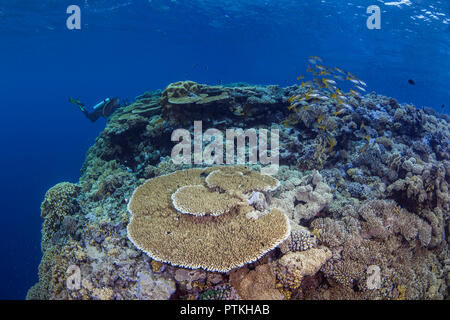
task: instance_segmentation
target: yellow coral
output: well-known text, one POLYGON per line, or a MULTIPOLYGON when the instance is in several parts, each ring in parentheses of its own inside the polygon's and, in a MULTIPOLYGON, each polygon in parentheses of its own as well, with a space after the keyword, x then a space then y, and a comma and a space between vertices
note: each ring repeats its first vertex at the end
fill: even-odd
POLYGON ((318 228, 314 228, 311 232, 317 239, 320 239, 321 233, 322 233, 322 229, 318 228))
POLYGON ((160 272, 163 266, 163 263, 160 262, 155 260, 152 260, 151 263, 153 272, 158 273, 160 272))
POLYGON ((404 285, 400 285, 398 286, 397 287, 397 300, 405 300, 406 298, 406 286, 404 285))

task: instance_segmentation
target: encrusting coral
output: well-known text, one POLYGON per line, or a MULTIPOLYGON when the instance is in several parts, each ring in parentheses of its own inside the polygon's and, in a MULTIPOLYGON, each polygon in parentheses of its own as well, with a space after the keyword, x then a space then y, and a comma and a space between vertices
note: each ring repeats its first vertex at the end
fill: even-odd
POLYGON ((199 84, 192 81, 180 81, 169 85, 164 91, 161 98, 162 113, 164 118, 172 121, 176 119, 181 120, 183 119, 182 115, 188 113, 195 112, 195 109, 200 109, 219 103, 225 103, 230 99, 229 95, 221 90, 221 87, 212 87, 199 84))
POLYGON ((321 248, 312 248, 308 250, 287 253, 276 262, 275 271, 277 277, 283 286, 292 289, 298 288, 301 284, 304 277, 314 275, 332 256, 331 252, 328 248, 325 247, 321 248))
POLYGON ((333 197, 330 187, 326 183, 322 181, 322 177, 319 172, 315 170, 311 175, 306 178, 304 182, 296 190, 295 198, 299 203, 295 207, 295 214, 294 218, 299 219, 309 219, 313 217, 318 213, 330 203, 333 197))
POLYGON ((241 299, 248 300, 281 300, 283 297, 282 293, 276 288, 276 278, 269 264, 264 264, 262 265, 258 265, 254 270, 250 270, 243 268, 231 273, 230 276, 230 282, 235 288, 241 299))
POLYGON ((321 174, 316 169, 310 174, 305 176, 301 179, 295 179, 283 187, 283 192, 279 192, 279 196, 273 200, 272 206, 281 208, 288 214, 289 218, 299 223, 302 220, 310 220, 328 206, 333 198, 330 187, 325 183, 321 174))
MULTIPOLYGON (((206 270, 225 272, 258 259, 286 239, 290 231, 290 226, 286 216, 278 210, 273 210, 255 220, 247 218, 246 214, 254 209, 244 202, 235 211, 215 216, 195 216, 191 214, 183 214, 176 210, 172 203, 172 194, 181 187, 204 184, 205 169, 188 169, 151 179, 136 189, 127 207, 132 215, 128 228, 128 235, 130 239, 136 246, 150 255, 154 259, 174 265, 192 268, 202 268, 206 270)), ((258 186, 265 185, 266 178, 261 174, 251 173, 252 181, 259 175, 260 179, 258 186)), ((237 167, 238 173, 241 169, 237 167)))

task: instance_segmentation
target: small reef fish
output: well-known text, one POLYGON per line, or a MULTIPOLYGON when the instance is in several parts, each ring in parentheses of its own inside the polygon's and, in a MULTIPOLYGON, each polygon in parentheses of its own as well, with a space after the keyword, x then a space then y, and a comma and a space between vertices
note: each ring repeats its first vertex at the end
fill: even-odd
POLYGON ((352 78, 348 76, 347 75, 346 80, 348 80, 356 85, 357 85, 361 84, 358 82, 360 81, 354 78, 352 78))
POLYGON ((346 72, 341 69, 337 67, 334 67, 334 70, 337 71, 342 74, 346 74, 346 72))
POLYGON ((305 99, 308 100, 315 99, 319 97, 319 94, 315 93, 309 94, 308 93, 305 95, 305 99))
POLYGON ((341 106, 350 110, 353 110, 353 107, 350 105, 346 103, 342 103, 341 106))
POLYGON ((363 92, 366 92, 366 90, 360 86, 357 85, 354 87, 363 92))
POLYGON ((337 116, 345 112, 345 108, 341 108, 343 109, 340 109, 336 111, 333 113, 335 117, 336 116, 337 116))
POLYGON ((350 89, 350 93, 355 96, 361 97, 361 95, 356 91, 352 89, 350 89))
POLYGON ((321 65, 316 65, 316 68, 320 70, 325 71, 327 70, 326 67, 325 67, 321 65))
POLYGON ((301 103, 298 102, 294 104, 293 104, 288 107, 288 111, 289 110, 295 109, 294 110, 296 113, 297 111, 296 107, 301 103))
POLYGON ((368 85, 364 82, 365 81, 360 80, 358 80, 361 85, 365 87, 368 85))
POLYGON ((295 95, 296 96, 292 96, 288 98, 288 101, 291 103, 295 100, 299 98, 299 96, 295 95))
POLYGON ((322 115, 318 117, 317 121, 319 125, 320 125, 323 119, 323 115, 322 115))
POLYGON ((320 76, 326 75, 327 76, 332 74, 328 71, 321 71, 317 74, 320 76))
POLYGON ((310 62, 312 64, 317 64, 317 62, 322 62, 322 59, 320 57, 316 56, 310 56, 308 60, 308 62, 310 62))
POLYGON ((322 82, 325 84, 333 84, 333 85, 337 83, 333 80, 324 78, 323 77, 322 82))
MULTIPOLYGON (((323 60, 316 56, 309 56, 308 63, 306 71, 312 74, 312 80, 306 81, 303 75, 298 76, 297 80, 302 80, 299 85, 303 89, 301 94, 292 96, 288 99, 290 104, 288 109, 298 114, 299 110, 308 110, 312 107, 317 106, 322 102, 330 101, 337 108, 333 113, 334 117, 349 111, 353 111, 354 107, 348 104, 349 98, 349 94, 361 98, 361 92, 366 92, 366 83, 356 77, 356 76, 337 67, 330 68, 321 64, 317 64, 323 60), (337 87, 337 81, 345 81, 349 80, 354 86, 348 93, 344 93, 341 89, 337 87)), ((324 124, 324 118, 328 115, 321 115, 317 120, 316 129, 325 131, 327 128, 324 124)), ((284 125, 289 125, 293 122, 290 118, 284 125)))
POLYGON ((316 99, 324 101, 328 101, 329 99, 329 97, 321 95, 320 94, 317 98, 316 96, 316 99))

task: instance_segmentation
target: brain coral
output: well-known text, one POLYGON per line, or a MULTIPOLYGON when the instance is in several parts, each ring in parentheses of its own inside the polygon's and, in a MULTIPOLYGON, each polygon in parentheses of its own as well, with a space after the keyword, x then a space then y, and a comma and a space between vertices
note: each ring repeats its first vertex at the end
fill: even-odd
MULTIPOLYGON (((150 255, 153 259, 174 265, 192 268, 201 268, 212 271, 225 272, 258 259, 271 250, 287 238, 290 232, 290 226, 286 216, 280 211, 275 209, 255 220, 246 218, 246 214, 255 209, 243 201, 236 209, 217 216, 208 215, 204 216, 197 216, 190 214, 183 214, 175 209, 171 197, 180 188, 186 186, 204 185, 205 176, 218 168, 208 169, 191 169, 177 171, 171 174, 151 179, 136 189, 128 205, 128 210, 132 215, 128 228, 128 237, 136 246, 150 255)), ((266 178, 261 175, 261 180, 266 178)))

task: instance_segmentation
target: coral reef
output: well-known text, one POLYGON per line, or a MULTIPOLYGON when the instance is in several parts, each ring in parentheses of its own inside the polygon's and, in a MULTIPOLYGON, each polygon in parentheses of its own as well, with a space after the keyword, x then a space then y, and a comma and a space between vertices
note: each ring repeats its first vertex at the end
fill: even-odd
MULTIPOLYGON (((180 266, 224 272, 256 260, 286 239, 290 231, 290 226, 285 215, 276 209, 256 219, 248 219, 246 214, 254 209, 243 201, 234 211, 230 213, 230 197, 218 193, 213 199, 222 201, 215 210, 221 208, 222 212, 208 212, 211 208, 211 192, 203 184, 209 185, 208 178, 214 173, 216 183, 227 187, 228 175, 250 176, 239 191, 243 192, 252 190, 254 185, 267 188, 273 185, 275 179, 250 171, 243 175, 241 167, 213 167, 205 170, 199 169, 180 170, 170 174, 151 179, 135 190, 128 206, 132 217, 128 226, 128 236, 136 246, 157 260, 180 266), (188 201, 182 206, 188 210, 177 211, 171 200, 179 204, 180 199, 176 197, 180 189, 186 186, 197 186, 194 188, 182 189, 192 193, 182 199, 188 201), (222 172, 227 174, 218 176, 225 178, 225 184, 215 176, 222 172), (208 174, 206 179, 201 176, 208 174), (200 184, 201 192, 197 191, 200 184)), ((235 195, 238 190, 234 188, 224 188, 235 195)), ((236 206, 234 200, 231 205, 236 206)))
MULTIPOLYGON (((171 84, 164 90, 146 92, 130 104, 115 111, 88 152, 77 183, 60 183, 48 191, 41 206, 43 256, 38 269, 39 282, 30 288, 26 299, 448 299, 450 282, 449 235, 450 131, 449 118, 427 108, 419 109, 373 92, 367 95, 343 94, 347 107, 324 98, 315 100, 301 84, 288 87, 236 84, 213 86, 185 81, 171 84), (177 165, 170 160, 173 130, 181 127, 193 133, 193 119, 203 121, 203 126, 221 130, 259 128, 279 130, 280 169, 274 176, 261 176, 256 165, 213 167, 177 165), (69 267, 80 269, 80 288, 73 290, 66 285, 72 275, 69 267)), ((330 95, 318 88, 318 96, 330 95)))

